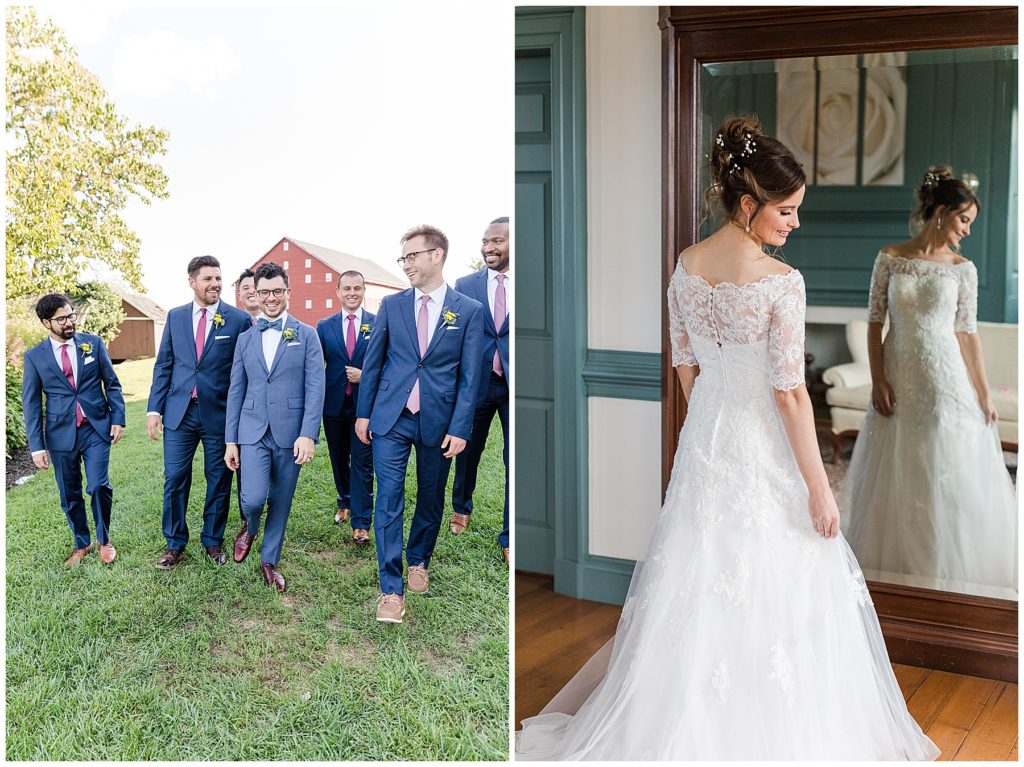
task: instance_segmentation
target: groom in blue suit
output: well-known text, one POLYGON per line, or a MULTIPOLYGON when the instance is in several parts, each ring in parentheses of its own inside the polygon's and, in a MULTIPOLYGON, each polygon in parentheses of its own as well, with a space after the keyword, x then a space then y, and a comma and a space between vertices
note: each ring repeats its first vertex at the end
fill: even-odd
POLYGON ((169 311, 154 369, 147 414, 147 434, 156 441, 163 432, 165 476, 162 525, 167 548, 156 564, 157 569, 170 569, 181 561, 189 536, 186 513, 192 479, 193 458, 200 442, 203 446, 206 489, 202 542, 208 557, 219 565, 228 561, 222 547, 230 500, 231 474, 223 464, 225 410, 232 358, 239 335, 248 330, 251 324, 248 314, 220 300, 222 281, 219 262, 212 255, 192 258, 188 266, 189 284, 194 294, 194 301, 169 311))
POLYGON ((365 279, 359 271, 346 271, 339 276, 337 290, 341 311, 318 322, 317 329, 326 362, 326 390, 323 419, 337 496, 336 525, 350 520, 354 543, 361 545, 369 544, 373 506, 373 473, 372 450, 354 435, 355 414, 365 350, 372 332, 375 315, 364 309, 365 279))
POLYGON ((37 316, 50 333, 48 337, 24 354, 22 399, 29 446, 35 466, 42 470, 53 464, 61 505, 73 534, 75 549, 65 561, 65 567, 75 567, 93 549, 82 492, 82 463, 84 463, 101 562, 111 564, 117 555, 109 535, 113 493, 108 474, 110 446, 118 442, 125 426, 125 406, 120 384, 100 336, 75 332, 77 315, 67 298, 56 293, 41 297, 36 306, 37 316))
POLYGON ((422 594, 429 589, 428 568, 442 519, 443 505, 451 459, 465 448, 471 432, 482 343, 481 303, 452 290, 444 282, 442 272, 449 246, 447 237, 433 226, 419 226, 402 236, 403 254, 399 260, 413 288, 383 298, 364 361, 355 428, 359 440, 372 445, 377 481, 377 500, 374 519, 381 590, 376 620, 401 624, 405 611, 402 559, 406 467, 411 450, 415 446, 417 479, 416 507, 406 549, 409 589, 422 594))
POLYGON ((242 336, 235 351, 227 400, 224 462, 233 472, 244 466, 241 476, 241 502, 247 525, 234 541, 234 560, 239 563, 245 560, 259 532, 265 506, 266 520, 260 568, 266 584, 280 592, 286 591, 286 581, 277 569, 300 467, 312 460, 320 431, 325 385, 324 360, 320 342, 313 328, 287 314, 289 293, 287 272, 279 265, 269 261, 256 268, 255 285, 263 311, 254 329, 242 336))
POLYGON ((503 433, 503 458, 505 466, 505 498, 502 530, 497 537, 507 565, 509 561, 509 515, 508 492, 509 444, 509 391, 511 372, 509 353, 509 331, 511 300, 509 218, 501 217, 491 222, 482 239, 481 253, 487 268, 457 280, 455 289, 477 300, 485 307, 483 329, 484 334, 483 355, 477 391, 477 400, 471 438, 465 451, 457 457, 452 499, 453 511, 450 525, 451 533, 459 535, 468 527, 473 507, 473 495, 476 485, 478 468, 495 412, 499 416, 503 433))

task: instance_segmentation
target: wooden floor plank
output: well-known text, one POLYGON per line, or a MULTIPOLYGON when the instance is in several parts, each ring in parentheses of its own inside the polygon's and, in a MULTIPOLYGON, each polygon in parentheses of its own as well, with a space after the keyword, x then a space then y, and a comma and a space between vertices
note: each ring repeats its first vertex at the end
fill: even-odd
POLYGON ((925 731, 942 752, 940 759, 944 761, 954 760, 966 737, 982 711, 999 686, 998 682, 981 678, 961 677, 955 691, 939 712, 933 725, 925 731))
POLYGON ((981 713, 957 754, 957 760, 996 761, 1007 760, 1016 742, 1017 728, 1017 685, 1002 682, 981 713))
POLYGON ((961 682, 961 676, 947 672, 935 670, 927 678, 908 701, 908 710, 923 731, 927 732, 935 722, 939 714, 948 701, 956 692, 961 682))
POLYGON ((893 664, 893 669, 905 700, 909 699, 925 680, 932 670, 923 668, 901 664, 893 664))

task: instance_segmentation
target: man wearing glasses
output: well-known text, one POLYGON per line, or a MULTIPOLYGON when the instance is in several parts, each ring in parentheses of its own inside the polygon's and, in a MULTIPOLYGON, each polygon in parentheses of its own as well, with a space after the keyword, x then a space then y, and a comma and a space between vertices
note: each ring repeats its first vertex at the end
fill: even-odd
POLYGON ((401 623, 406 611, 403 578, 403 523, 405 478, 410 451, 415 447, 417 480, 416 505, 406 549, 409 591, 422 594, 429 590, 428 568, 441 523, 445 491, 452 458, 466 447, 472 426, 483 340, 481 303, 447 287, 442 272, 449 245, 447 237, 436 227, 422 226, 410 230, 402 237, 403 253, 398 260, 413 287, 382 299, 364 360, 357 410, 356 435, 365 444, 371 444, 378 489, 374 518, 381 590, 376 617, 379 622, 401 623))
POLYGON ((203 445, 206 492, 201 540, 207 556, 221 566, 228 560, 222 546, 228 513, 232 475, 223 464, 225 411, 232 359, 239 335, 251 327, 249 314, 220 300, 222 280, 219 262, 212 255, 192 258, 188 266, 188 281, 194 295, 193 301, 169 311, 154 369, 147 414, 147 434, 156 441, 163 433, 165 478, 162 525, 167 548, 155 564, 158 569, 172 569, 182 560, 189 537, 186 512, 192 480, 192 462, 199 443, 203 445))
POLYGON ((236 563, 244 562, 259 532, 263 512, 266 507, 265 532, 260 554, 260 570, 266 584, 280 592, 287 590, 286 580, 277 569, 300 467, 312 460, 320 431, 325 389, 324 357, 316 331, 288 314, 288 275, 280 265, 269 261, 256 268, 255 283, 262 311, 255 328, 241 337, 234 355, 227 401, 224 462, 233 472, 243 466, 241 500, 247 527, 235 540, 233 555, 236 563))
POLYGON ((101 563, 111 564, 117 555, 109 536, 113 492, 108 475, 110 446, 118 442, 125 426, 125 406, 120 384, 100 336, 75 332, 78 315, 64 295, 50 294, 41 298, 36 306, 37 315, 50 334, 40 344, 25 353, 22 399, 29 444, 34 464, 41 470, 53 465, 62 508, 74 537, 74 550, 65 561, 66 568, 76 567, 93 549, 83 497, 81 462, 84 464, 101 563))

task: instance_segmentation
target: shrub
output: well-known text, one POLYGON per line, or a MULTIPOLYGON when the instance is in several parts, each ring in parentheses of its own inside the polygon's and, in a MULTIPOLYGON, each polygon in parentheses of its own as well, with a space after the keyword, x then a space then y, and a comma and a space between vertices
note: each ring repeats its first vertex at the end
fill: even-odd
POLYGON ((27 446, 27 435, 21 399, 22 381, 22 371, 8 362, 6 366, 6 442, 5 455, 9 458, 15 449, 27 446))

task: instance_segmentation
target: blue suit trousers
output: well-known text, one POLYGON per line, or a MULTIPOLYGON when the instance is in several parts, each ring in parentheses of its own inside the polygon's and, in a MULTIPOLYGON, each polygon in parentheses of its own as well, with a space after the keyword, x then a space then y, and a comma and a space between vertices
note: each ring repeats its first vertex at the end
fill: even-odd
POLYGON ((292 448, 281 448, 276 444, 269 426, 258 443, 240 445, 240 462, 243 472, 241 476, 241 500, 243 513, 248 525, 248 534, 254 536, 258 534, 264 510, 266 506, 266 522, 261 551, 261 562, 274 565, 279 563, 286 527, 301 466, 296 463, 292 448))
POLYGON ((88 547, 91 539, 82 491, 82 464, 84 463, 87 482, 86 491, 89 495, 95 525, 97 542, 101 544, 108 543, 113 494, 108 471, 109 465, 110 443, 102 439, 90 423, 85 421, 77 430, 74 448, 69 451, 49 451, 50 460, 53 467, 62 507, 74 537, 76 549, 88 547))

